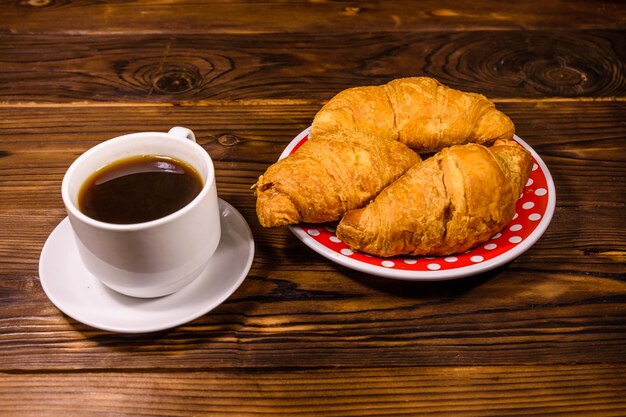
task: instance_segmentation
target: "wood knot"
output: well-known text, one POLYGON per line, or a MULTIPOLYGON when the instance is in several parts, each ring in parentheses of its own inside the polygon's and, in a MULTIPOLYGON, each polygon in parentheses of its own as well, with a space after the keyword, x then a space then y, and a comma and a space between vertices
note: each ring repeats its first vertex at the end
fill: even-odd
POLYGON ((563 86, 574 86, 582 83, 587 80, 585 73, 575 68, 569 67, 554 67, 552 68, 547 68, 544 72, 545 79, 550 80, 556 85, 563 86))
POLYGON ((223 134, 217 138, 217 142, 221 145, 227 147, 232 147, 236 145, 240 142, 240 139, 236 136, 232 134, 223 134))
POLYGON ((214 161, 222 161, 231 158, 236 151, 234 147, 243 140, 233 134, 227 133, 212 135, 207 136, 205 140, 201 143, 199 143, 210 155, 214 161))
MULTIPOLYGON (((512 31, 499 34, 493 40, 478 33, 467 33, 452 42, 445 42, 438 48, 434 48, 424 59, 428 62, 446 62, 440 73, 434 73, 442 81, 452 87, 462 89, 467 86, 455 83, 463 79, 472 79, 474 88, 488 95, 519 95, 527 97, 546 96, 571 97, 590 96, 615 96, 622 86, 623 65, 612 41, 612 37, 601 36, 591 33, 573 35, 566 32, 553 32, 545 34, 512 31), (492 80, 499 80, 496 85, 492 80)), ((410 71, 405 59, 399 59, 415 51, 416 56, 425 53, 417 46, 392 59, 387 59, 383 64, 377 63, 364 70, 377 76, 380 72, 379 68, 393 67, 399 73, 410 71)))
POLYGON ((163 94, 179 94, 187 92, 195 88, 202 78, 198 69, 192 66, 170 66, 168 67, 164 67, 160 74, 156 76, 153 83, 155 92, 163 94))
MULTIPOLYGON (((545 90, 563 95, 572 95, 579 94, 585 90, 590 88, 589 78, 584 69, 566 64, 563 59, 540 59, 530 62, 523 66, 523 70, 527 77, 527 82, 532 85, 538 90, 545 90)), ((581 64, 580 62, 575 62, 574 65, 581 64)))

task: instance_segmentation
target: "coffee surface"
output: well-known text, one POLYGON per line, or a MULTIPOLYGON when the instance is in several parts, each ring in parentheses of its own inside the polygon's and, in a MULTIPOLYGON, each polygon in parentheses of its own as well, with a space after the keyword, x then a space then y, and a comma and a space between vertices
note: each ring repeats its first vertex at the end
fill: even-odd
POLYGON ((78 200, 79 210, 91 218, 105 222, 119 224, 129 224, 146 222, 166 216, 184 207, 198 195, 203 186, 203 180, 193 167, 182 161, 168 157, 151 155, 142 155, 122 159, 100 168, 86 180, 79 191, 78 200))

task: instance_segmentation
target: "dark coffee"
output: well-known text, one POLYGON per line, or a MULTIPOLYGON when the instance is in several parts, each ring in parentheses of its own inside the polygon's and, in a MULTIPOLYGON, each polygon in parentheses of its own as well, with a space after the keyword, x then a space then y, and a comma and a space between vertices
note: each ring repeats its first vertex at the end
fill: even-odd
POLYGON ((89 177, 81 187, 78 197, 78 207, 81 212, 94 219, 105 222, 119 224, 128 224, 146 222, 166 216, 184 207, 198 195, 204 185, 202 179, 195 169, 186 163, 169 157, 149 155, 143 155, 122 159, 101 168, 89 177))

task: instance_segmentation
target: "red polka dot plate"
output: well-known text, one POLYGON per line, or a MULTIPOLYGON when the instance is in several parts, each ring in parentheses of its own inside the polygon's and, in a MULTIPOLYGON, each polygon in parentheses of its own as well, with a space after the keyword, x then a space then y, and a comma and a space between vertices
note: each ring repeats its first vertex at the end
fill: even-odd
MULTIPOLYGON (((418 281, 433 281, 454 279, 481 273, 502 265, 518 257, 533 245, 546 230, 552 218, 556 199, 554 183, 547 167, 536 152, 519 137, 515 136, 515 140, 531 152, 534 162, 530 177, 516 206, 516 213, 513 219, 501 232, 496 234, 488 241, 462 254, 444 257, 398 256, 389 258, 382 258, 353 251, 335 235, 334 224, 301 224, 290 226, 291 231, 306 245, 316 252, 332 261, 352 269, 371 274, 389 278, 418 281)), ((282 159, 293 153, 308 140, 310 128, 307 128, 291 141, 278 159, 282 159)))

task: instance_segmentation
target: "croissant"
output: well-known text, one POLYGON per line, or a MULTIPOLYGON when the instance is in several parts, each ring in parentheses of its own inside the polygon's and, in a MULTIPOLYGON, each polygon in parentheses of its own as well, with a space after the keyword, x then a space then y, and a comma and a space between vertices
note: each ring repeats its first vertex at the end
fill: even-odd
POLYGON ((357 132, 336 131, 308 141, 290 156, 270 166, 254 185, 257 202, 256 209, 258 219, 263 227, 272 227, 298 223, 302 221, 315 223, 337 220, 348 210, 362 206, 377 195, 382 189, 400 176, 413 165, 420 161, 420 156, 400 142, 389 140, 383 140, 357 132))
POLYGON ((321 108, 314 118, 312 125, 311 136, 316 137, 340 129, 363 132, 382 138, 396 140, 404 143, 418 152, 435 152, 452 145, 470 143, 489 144, 498 139, 512 139, 514 132, 514 125, 506 115, 495 108, 494 104, 481 94, 467 93, 449 88, 428 77, 399 78, 381 86, 370 86, 350 88, 339 93, 321 108))
POLYGON ((347 212, 336 229, 337 236, 353 248, 371 254, 385 257, 403 254, 418 255, 445 255, 463 252, 487 240, 506 225, 514 215, 516 202, 521 194, 531 170, 532 160, 529 152, 513 141, 499 140, 490 148, 475 144, 458 145, 445 149, 423 162, 414 166, 395 182, 386 188, 367 207, 347 212))

